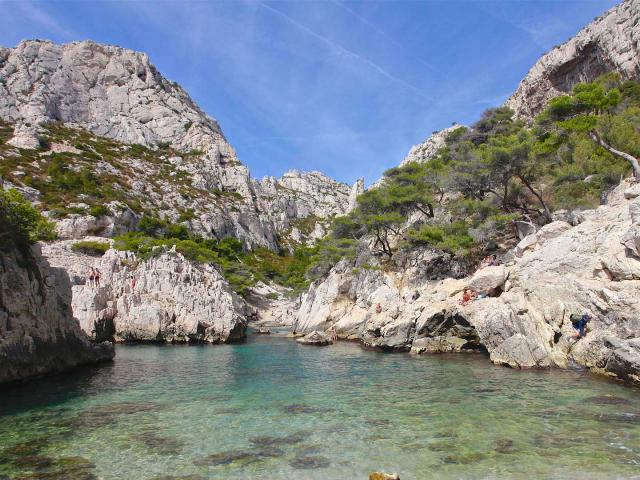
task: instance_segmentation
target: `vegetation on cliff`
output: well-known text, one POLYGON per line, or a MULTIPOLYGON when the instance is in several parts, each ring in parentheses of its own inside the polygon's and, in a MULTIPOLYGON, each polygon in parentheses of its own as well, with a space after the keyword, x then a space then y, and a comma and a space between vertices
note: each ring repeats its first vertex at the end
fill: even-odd
POLYGON ((24 251, 32 244, 40 240, 52 240, 56 238, 54 224, 41 215, 19 192, 14 189, 4 190, 0 189, 0 248, 6 251, 13 248, 18 248, 24 251))
POLYGON ((134 252, 143 259, 148 259, 160 252, 160 246, 173 247, 188 259, 200 263, 216 263, 236 293, 244 295, 248 288, 260 281, 272 281, 297 291, 306 288, 307 284, 305 274, 312 261, 312 254, 316 249, 301 246, 292 254, 288 252, 274 252, 265 248, 258 248, 247 252, 240 241, 234 238, 215 239, 207 238, 191 233, 184 225, 174 224, 156 217, 142 216, 138 230, 115 238, 115 249, 134 252))
POLYGON ((608 74, 591 83, 577 85, 571 95, 555 98, 531 125, 517 119, 508 107, 489 109, 471 128, 460 127, 448 133, 445 146, 430 160, 424 163, 413 162, 387 171, 381 185, 358 196, 356 209, 346 216, 335 219, 330 237, 324 243, 347 241, 352 242, 344 254, 353 252, 353 244, 368 239, 371 250, 391 258, 395 250, 410 248, 416 245, 429 246, 452 254, 466 255, 476 247, 476 251, 491 243, 511 244, 516 240, 514 223, 518 219, 542 225, 551 221, 553 210, 596 207, 610 189, 632 170, 638 176, 638 157, 640 153, 640 84, 632 81, 622 82, 616 74, 608 74))

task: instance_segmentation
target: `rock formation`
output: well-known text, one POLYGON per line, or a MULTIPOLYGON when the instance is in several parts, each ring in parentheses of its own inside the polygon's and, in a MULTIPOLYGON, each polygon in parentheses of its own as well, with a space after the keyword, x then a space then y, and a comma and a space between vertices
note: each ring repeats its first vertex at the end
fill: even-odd
POLYGON ((640 77, 640 7, 640 0, 625 0, 595 20, 567 42, 555 48, 539 59, 520 83, 515 93, 507 100, 506 105, 513 109, 518 117, 530 119, 540 112, 550 99, 561 94, 570 92, 576 83, 592 81, 600 75, 613 71, 618 72, 623 79, 636 78, 640 77))
POLYGON ((75 366, 110 360, 115 354, 111 343, 92 344, 73 317, 71 307, 71 287, 68 276, 64 270, 50 267, 46 260, 42 257, 38 246, 34 246, 28 255, 19 251, 0 252, 0 383, 32 377, 48 373, 56 373, 75 366))
MULTIPOLYGON (((270 178, 255 182, 226 140, 217 122, 202 111, 179 85, 164 78, 150 62, 146 54, 87 41, 58 45, 48 41, 24 41, 14 49, 0 47, 0 118, 14 125, 14 133, 8 144, 20 148, 37 148, 40 144, 37 125, 52 121, 87 130, 98 136, 115 140, 123 145, 115 147, 126 169, 112 163, 113 151, 96 166, 119 178, 134 202, 141 203, 146 209, 163 210, 162 216, 176 222, 184 211, 189 212, 189 229, 203 235, 221 237, 231 236, 241 239, 247 246, 256 245, 279 249, 278 237, 293 234, 293 241, 305 242, 323 235, 326 225, 322 223, 332 215, 345 213, 349 205, 349 187, 316 172, 305 174, 290 172, 278 180, 270 178), (132 145, 141 145, 155 149, 172 148, 170 156, 159 152, 153 163, 129 153, 132 145), (314 224, 309 232, 303 234, 294 222, 308 217, 307 225, 314 224)), ((111 235, 114 225, 134 226, 136 218, 128 218, 124 223, 117 219, 102 219, 99 225, 87 215, 72 214, 63 223, 59 233, 68 238, 79 238, 85 235, 111 235)), ((42 153, 42 159, 57 147, 69 152, 73 145, 62 144, 42 153)), ((21 187, 18 179, 9 179, 21 187)), ((7 155, 21 155, 17 150, 7 155)), ((89 150, 94 156, 102 153, 89 150)))
POLYGON ((445 146, 445 141, 448 134, 462 126, 455 124, 450 127, 435 132, 423 143, 413 146, 407 155, 400 164, 400 166, 404 166, 409 163, 412 162, 424 163, 433 158, 437 153, 439 149, 445 146))
POLYGON ((629 246, 638 245, 638 207, 640 203, 640 190, 624 181, 610 196, 608 204, 583 213, 582 222, 574 226, 562 221, 553 222, 521 242, 527 241, 527 248, 518 247, 518 255, 505 266, 487 267, 464 279, 444 278, 440 280, 425 280, 424 272, 434 272, 438 264, 448 260, 437 253, 420 252, 407 268, 385 270, 370 257, 357 259, 354 264, 342 260, 325 279, 315 282, 304 297, 296 322, 298 332, 324 331, 334 325, 340 338, 358 340, 367 346, 395 350, 411 350, 416 353, 486 349, 494 363, 520 368, 557 366, 565 367, 574 362, 597 372, 640 384, 640 344, 635 340, 640 327, 640 303, 637 299, 640 288, 640 259, 629 246), (577 340, 569 318, 570 314, 588 312, 592 318, 586 338, 577 340), (461 291, 470 286, 485 297, 464 305, 460 305, 461 291))
POLYGON ((345 184, 337 182, 319 172, 299 172, 294 170, 287 172, 279 179, 272 177, 267 177, 255 182, 255 189, 258 194, 258 207, 261 212, 267 212, 273 220, 276 229, 284 239, 294 243, 310 243, 324 236, 327 232, 332 217, 345 214, 352 208, 351 196, 353 190, 358 188, 359 182, 351 188, 345 184))
POLYGON ((100 259, 74 253, 70 248, 71 242, 58 242, 44 246, 44 251, 52 264, 68 268, 73 281, 73 311, 84 331, 94 340, 111 339, 130 342, 219 343, 237 341, 244 338, 248 318, 252 312, 243 300, 233 292, 220 273, 212 265, 199 265, 189 261, 176 251, 162 251, 149 260, 143 261, 131 254, 111 249, 100 259), (101 271, 101 287, 90 286, 87 280, 87 271, 92 265, 101 271))

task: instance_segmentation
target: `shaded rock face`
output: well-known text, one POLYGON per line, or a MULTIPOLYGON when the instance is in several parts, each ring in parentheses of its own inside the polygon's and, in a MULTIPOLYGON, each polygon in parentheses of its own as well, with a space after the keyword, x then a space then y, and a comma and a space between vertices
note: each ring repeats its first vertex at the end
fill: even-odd
POLYGON ((42 258, 38 247, 33 247, 29 256, 17 251, 0 253, 0 383, 18 380, 48 373, 56 373, 75 366, 100 362, 112 359, 115 353, 111 343, 93 344, 72 316, 71 301, 71 287, 68 276, 64 270, 50 267, 46 260, 42 258))
POLYGON ((616 71, 625 79, 640 77, 640 25, 638 21, 640 14, 640 0, 625 0, 587 26, 567 42, 555 48, 539 59, 519 85, 515 93, 507 100, 506 105, 513 109, 518 117, 530 119, 539 113, 550 99, 561 94, 570 92, 577 83, 592 81, 599 76, 610 71, 616 71))
POLYGON ((74 279, 72 307, 81 327, 91 338, 133 342, 208 343, 219 343, 237 341, 244 339, 250 309, 240 297, 234 293, 219 272, 211 265, 199 265, 187 260, 180 254, 173 251, 164 251, 150 260, 142 261, 130 254, 110 250, 101 258, 96 260, 84 255, 73 254, 69 249, 70 241, 46 245, 45 252, 51 263, 67 268, 71 271, 74 279), (102 274, 100 287, 90 286, 86 280, 88 268, 96 266, 102 274))
MULTIPOLYGON (((44 122, 59 121, 126 144, 139 144, 151 147, 167 143, 186 155, 167 159, 189 178, 192 188, 222 197, 219 202, 212 202, 211 195, 183 199, 171 178, 167 178, 159 196, 150 188, 150 180, 141 173, 131 187, 147 194, 154 208, 158 209, 166 203, 172 204, 167 216, 175 221, 183 210, 193 210, 193 218, 189 223, 190 229, 204 236, 236 237, 248 246, 255 245, 279 249, 278 235, 290 234, 298 244, 324 236, 329 216, 345 214, 349 206, 349 187, 316 172, 305 174, 291 171, 278 180, 271 178, 258 181, 252 179, 247 168, 240 162, 216 121, 203 112, 179 85, 164 78, 151 63, 146 54, 87 41, 58 45, 48 41, 23 41, 14 49, 0 48, 0 118, 15 124, 14 136, 9 143, 22 148, 38 147, 37 125, 44 122), (307 217, 312 218, 310 231, 304 231, 292 221, 307 217)), ((98 219, 76 215, 60 223, 60 234, 65 238, 79 238, 85 235, 110 236, 136 227, 137 218, 119 210, 115 217, 98 219)), ((152 170, 131 160, 132 165, 141 172, 152 170)))
POLYGON ((628 246, 629 234, 637 224, 635 215, 638 198, 626 180, 610 195, 608 204, 583 213, 583 221, 576 226, 560 221, 551 223, 533 235, 534 239, 509 265, 486 267, 465 278, 432 279, 421 269, 359 269, 344 261, 334 267, 327 277, 313 284, 303 298, 296 322, 296 330, 303 333, 315 330, 325 331, 334 325, 340 338, 358 340, 368 346, 394 350, 410 350, 415 353, 486 350, 494 363, 519 368, 546 367, 566 367, 573 362, 600 373, 640 384, 640 260, 628 246), (574 313, 591 315, 586 337, 578 339, 569 317, 574 313), (471 287, 488 297, 461 304, 462 290, 471 287))

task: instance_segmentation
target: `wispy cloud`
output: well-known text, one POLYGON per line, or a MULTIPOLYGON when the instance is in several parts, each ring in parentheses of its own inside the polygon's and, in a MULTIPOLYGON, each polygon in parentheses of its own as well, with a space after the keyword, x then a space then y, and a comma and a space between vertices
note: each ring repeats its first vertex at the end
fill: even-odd
MULTIPOLYGON (((406 46, 402 44, 391 36, 381 28, 338 0, 329 0, 330 2, 346 12, 371 29, 376 33, 398 48, 402 51, 406 51, 406 46)), ((440 74, 444 73, 431 64, 416 56, 411 56, 411 59, 417 62, 424 67, 431 71, 440 74)))
POLYGON ((25 1, 10 2, 6 3, 15 7, 20 15, 28 18, 33 22, 65 41, 79 39, 79 34, 61 22, 53 15, 49 13, 46 9, 42 7, 43 3, 24 0, 25 1))
POLYGON ((260 3, 261 7, 266 9, 278 16, 305 33, 314 38, 338 54, 365 65, 388 80, 402 86, 421 98, 428 101, 433 99, 424 92, 425 91, 409 83, 402 79, 395 76, 381 66, 364 56, 346 48, 338 43, 324 36, 319 34, 310 28, 304 25, 283 12, 265 3, 260 3))

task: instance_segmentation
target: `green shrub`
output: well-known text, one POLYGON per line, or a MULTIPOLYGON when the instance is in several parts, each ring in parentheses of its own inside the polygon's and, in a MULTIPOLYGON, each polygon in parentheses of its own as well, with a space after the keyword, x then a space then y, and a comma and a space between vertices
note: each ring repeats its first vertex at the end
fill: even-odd
POLYGON ((94 256, 103 256, 110 247, 109 242, 92 241, 82 241, 72 244, 71 249, 74 251, 94 256))
POLYGON ((423 225, 419 230, 412 230, 408 232, 408 239, 414 244, 428 245, 453 254, 464 253, 473 245, 473 238, 469 235, 467 225, 463 222, 455 222, 450 224, 436 225, 423 225))
POLYGON ((112 216, 113 214, 111 211, 107 206, 103 205, 95 205, 90 208, 89 213, 96 218, 102 216, 112 216))
POLYGON ((46 218, 37 210, 15 189, 0 190, 0 246, 4 251, 13 248, 19 248, 25 251, 32 244, 38 241, 48 241, 57 238, 54 224, 46 218))

